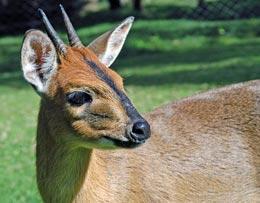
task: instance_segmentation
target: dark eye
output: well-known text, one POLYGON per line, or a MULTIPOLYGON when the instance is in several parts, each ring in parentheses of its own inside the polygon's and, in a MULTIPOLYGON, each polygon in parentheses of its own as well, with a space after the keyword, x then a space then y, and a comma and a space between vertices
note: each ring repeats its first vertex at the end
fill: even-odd
POLYGON ((86 103, 91 103, 92 101, 92 97, 88 93, 81 91, 76 91, 71 93, 70 93, 66 95, 67 100, 71 105, 76 106, 80 106, 86 103))

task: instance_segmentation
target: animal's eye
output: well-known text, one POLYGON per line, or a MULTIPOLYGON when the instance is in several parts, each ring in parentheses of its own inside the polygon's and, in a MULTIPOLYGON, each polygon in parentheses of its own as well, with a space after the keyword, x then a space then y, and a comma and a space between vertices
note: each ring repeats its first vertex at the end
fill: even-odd
POLYGON ((88 93, 81 91, 76 91, 71 93, 70 93, 66 95, 67 100, 71 105, 76 106, 80 106, 86 103, 91 103, 92 101, 92 97, 88 93))

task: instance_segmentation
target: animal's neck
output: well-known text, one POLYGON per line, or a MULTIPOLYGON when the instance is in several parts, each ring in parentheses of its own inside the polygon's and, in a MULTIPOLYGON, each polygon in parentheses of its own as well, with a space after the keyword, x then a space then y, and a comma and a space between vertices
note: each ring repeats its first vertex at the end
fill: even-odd
POLYGON ((58 142, 54 139, 54 136, 65 136, 63 135, 54 135, 52 129, 51 131, 47 122, 48 122, 50 118, 46 118, 47 113, 41 110, 39 115, 39 119, 37 141, 37 178, 39 189, 45 202, 64 202, 62 203, 72 202, 76 195, 81 189, 82 185, 85 181, 90 161, 92 150, 79 147, 75 146, 74 144, 67 141, 63 142, 58 142))

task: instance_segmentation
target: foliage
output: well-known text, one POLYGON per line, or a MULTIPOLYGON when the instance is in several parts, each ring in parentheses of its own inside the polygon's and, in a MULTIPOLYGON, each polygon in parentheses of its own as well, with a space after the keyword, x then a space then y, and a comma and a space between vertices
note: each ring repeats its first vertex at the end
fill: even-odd
POLYGON ((66 9, 71 17, 74 18, 78 14, 82 7, 84 0, 76 0, 72 1, 60 0, 59 1, 55 0, 50 0, 46 1, 42 0, 33 0, 35 1, 23 0, 18 1, 16 0, 5 0, 0 3, 0 34, 18 33, 18 31, 24 31, 28 29, 34 28, 42 24, 37 14, 37 8, 41 8, 46 12, 48 17, 51 19, 52 23, 57 24, 61 21, 61 17, 57 19, 57 15, 60 15, 60 12, 58 8, 59 4, 62 4, 66 9))
POLYGON ((58 8, 58 4, 63 4, 72 19, 77 26, 81 25, 85 26, 86 24, 93 25, 94 23, 117 21, 128 15, 133 15, 147 19, 183 19, 206 20, 219 20, 242 19, 256 17, 260 16, 260 0, 203 0, 201 5, 198 0, 162 0, 158 1, 152 0, 78 0, 71 1, 61 0, 50 0, 46 1, 42 0, 36 0, 32 1, 26 0, 2 0, 0 3, 0 34, 15 34, 23 32, 27 29, 39 27, 41 22, 37 15, 37 10, 39 7, 45 10, 52 23, 57 27, 60 23, 62 19, 58 8), (110 7, 116 9, 111 12, 109 9, 109 2, 113 2, 110 7), (133 12, 133 4, 135 9, 133 12), (142 4, 137 3, 142 1, 142 4))

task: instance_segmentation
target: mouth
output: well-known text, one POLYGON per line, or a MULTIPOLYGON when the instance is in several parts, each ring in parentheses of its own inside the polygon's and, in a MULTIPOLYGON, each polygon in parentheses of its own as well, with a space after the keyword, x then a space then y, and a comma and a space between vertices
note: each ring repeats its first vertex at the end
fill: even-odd
POLYGON ((116 139, 106 136, 104 138, 108 140, 113 142, 114 144, 115 145, 122 148, 135 148, 143 144, 144 142, 145 144, 145 140, 136 142, 130 141, 123 141, 116 139))

